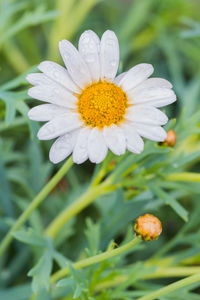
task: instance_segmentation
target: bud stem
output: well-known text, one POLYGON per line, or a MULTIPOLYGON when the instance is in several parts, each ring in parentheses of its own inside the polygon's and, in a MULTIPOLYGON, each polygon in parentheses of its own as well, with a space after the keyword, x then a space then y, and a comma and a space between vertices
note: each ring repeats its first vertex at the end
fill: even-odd
MULTIPOLYGON (((106 251, 106 252, 90 257, 75 263, 72 265, 74 269, 81 269, 86 267, 100 262, 116 256, 121 254, 129 250, 139 243, 140 243, 140 239, 136 237, 128 243, 115 249, 106 251)), ((55 283, 56 282, 70 273, 70 268, 68 267, 65 268, 57 272, 53 275, 51 277, 51 283, 55 283)))

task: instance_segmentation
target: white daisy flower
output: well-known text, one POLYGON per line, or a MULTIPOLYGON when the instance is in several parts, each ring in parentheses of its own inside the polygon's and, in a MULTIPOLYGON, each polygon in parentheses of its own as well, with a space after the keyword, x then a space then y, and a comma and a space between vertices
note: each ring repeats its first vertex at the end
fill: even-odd
POLYGON ((109 148, 115 155, 123 155, 127 149, 135 154, 143 151, 144 145, 142 137, 155 141, 165 141, 166 133, 161 126, 167 123, 168 119, 166 115, 156 108, 173 103, 176 99, 176 94, 171 90, 172 86, 167 80, 159 78, 148 78, 153 72, 152 65, 144 63, 137 65, 116 77, 119 61, 119 47, 118 40, 114 32, 107 30, 100 39, 93 31, 89 30, 82 34, 79 41, 78 50, 67 40, 62 40, 59 44, 60 52, 66 68, 50 61, 44 61, 37 67, 42 73, 29 74, 26 79, 35 86, 28 90, 29 96, 47 103, 36 106, 29 111, 28 115, 31 120, 48 122, 38 131, 38 139, 45 140, 56 139, 50 150, 50 160, 54 163, 59 163, 72 153, 74 162, 80 164, 88 159, 95 164, 103 161, 109 148))

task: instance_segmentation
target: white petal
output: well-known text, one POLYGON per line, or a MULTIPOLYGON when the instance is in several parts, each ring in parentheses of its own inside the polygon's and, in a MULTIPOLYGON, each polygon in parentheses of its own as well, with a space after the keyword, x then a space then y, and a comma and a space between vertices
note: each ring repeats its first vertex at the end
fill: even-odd
POLYGON ((55 141, 51 147, 49 155, 50 161, 56 164, 60 162, 70 155, 72 153, 77 136, 78 130, 76 130, 71 132, 64 134, 66 135, 61 136, 55 141))
POLYGON ((116 75, 118 69, 119 61, 119 47, 118 40, 114 32, 109 30, 107 30, 103 35, 101 40, 100 47, 100 53, 101 73, 101 79, 104 81, 108 81, 112 82, 114 79, 116 75))
POLYGON ((68 112, 67 108, 51 104, 41 104, 43 105, 39 105, 29 110, 28 115, 29 119, 36 121, 48 121, 55 117, 63 114, 67 112, 68 112))
POLYGON ((89 126, 84 128, 80 129, 75 146, 73 152, 73 161, 78 164, 80 164, 87 160, 88 158, 88 139, 90 132, 89 126))
POLYGON ((122 79, 127 73, 128 72, 124 72, 120 74, 114 79, 113 83, 117 85, 119 84, 122 79))
POLYGON ((95 163, 99 163, 104 160, 105 156, 106 158, 107 150, 108 150, 102 133, 98 128, 93 128, 90 133, 88 140, 88 155, 91 162, 95 163))
POLYGON ((165 131, 162 127, 158 126, 152 126, 136 123, 132 122, 132 124, 137 132, 142 136, 146 138, 151 140, 160 142, 165 140, 167 135, 165 131))
POLYGON ((148 88, 166 88, 170 89, 172 88, 172 84, 167 80, 162 78, 149 78, 140 84, 135 88, 134 87, 134 92, 137 91, 148 88))
POLYGON ((50 85, 52 84, 52 80, 44 74, 40 73, 31 73, 33 74, 28 74, 26 78, 27 81, 33 85, 50 85))
POLYGON ((50 85, 41 85, 33 87, 28 90, 28 94, 31 98, 32 97, 41 101, 47 102, 65 107, 70 108, 75 108, 77 99, 73 94, 57 84, 58 83, 54 83, 50 85))
POLYGON ((140 123, 152 125, 163 125, 167 123, 168 119, 166 115, 163 112, 152 106, 146 105, 133 105, 133 106, 128 108, 127 111, 126 116, 125 116, 128 120, 140 123))
POLYGON ((79 51, 84 59, 89 69, 91 75, 94 82, 98 82, 100 78, 100 60, 99 56, 100 40, 98 36, 92 31, 91 30, 87 30, 80 36, 79 43, 79 51))
POLYGON ((104 129, 103 131, 105 140, 108 147, 113 153, 117 155, 121 155, 125 153, 126 149, 126 145, 125 138, 123 131, 123 130, 116 125, 115 126, 114 124, 109 127, 104 127, 104 129))
POLYGON ((144 143, 142 139, 132 125, 124 124, 120 127, 123 129, 125 135, 126 141, 126 146, 128 150, 134 153, 138 153, 138 154, 142 152, 144 148, 144 143))
POLYGON ((92 83, 92 79, 88 68, 85 62, 78 51, 70 42, 66 40, 62 40, 59 44, 60 53, 70 75, 74 81, 79 87, 83 89, 84 88, 91 83, 92 83))
POLYGON ((175 101, 176 101, 176 96, 173 90, 166 88, 146 88, 148 89, 139 90, 134 92, 134 90, 130 91, 127 92, 128 98, 129 98, 129 102, 133 104, 140 104, 147 103, 150 105, 154 106, 159 107, 170 104, 171 103, 175 101))
POLYGON ((74 130, 79 128, 82 124, 82 122, 78 119, 78 115, 75 113, 70 113, 67 113, 59 117, 57 117, 53 119, 41 127, 39 131, 38 130, 38 135, 37 135, 40 140, 49 140, 65 134, 66 133, 74 130))
POLYGON ((145 80, 152 74, 154 70, 152 65, 143 63, 144 64, 139 64, 130 69, 127 73, 121 80, 118 84, 118 85, 122 87, 125 92, 130 90, 134 88, 145 80))
POLYGON ((48 77, 62 85, 70 91, 78 93, 80 90, 71 78, 68 72, 65 68, 58 64, 54 62, 50 61, 45 61, 41 63, 40 63, 38 67, 39 70, 46 74, 48 77))

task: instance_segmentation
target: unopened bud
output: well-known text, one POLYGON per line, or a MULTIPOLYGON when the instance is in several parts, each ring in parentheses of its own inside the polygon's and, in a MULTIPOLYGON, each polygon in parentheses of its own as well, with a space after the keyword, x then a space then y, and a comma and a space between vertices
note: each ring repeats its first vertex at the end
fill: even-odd
POLYGON ((116 165, 116 161, 114 160, 112 160, 109 165, 109 171, 113 169, 116 165))
POLYGON ((167 136, 164 142, 164 144, 165 144, 170 147, 173 147, 176 143, 176 136, 177 138, 175 131, 171 129, 171 131, 170 129, 167 133, 167 136))
POLYGON ((162 231, 162 225, 159 219, 156 217, 150 214, 145 214, 145 215, 138 217, 135 222, 134 229, 135 232, 137 236, 146 241, 151 241, 157 239, 160 235, 162 231))

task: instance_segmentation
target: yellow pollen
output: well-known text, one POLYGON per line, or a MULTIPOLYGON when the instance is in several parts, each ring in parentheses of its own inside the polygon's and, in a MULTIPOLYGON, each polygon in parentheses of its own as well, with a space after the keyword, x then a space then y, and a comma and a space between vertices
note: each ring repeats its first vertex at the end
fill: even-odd
POLYGON ((77 107, 78 107, 78 111, 82 119, 86 126, 102 128, 105 126, 109 126, 113 124, 119 124, 123 119, 126 111, 127 105, 127 97, 123 90, 119 87, 114 84, 106 82, 99 82, 91 85, 84 89, 82 93, 78 98, 77 107))

